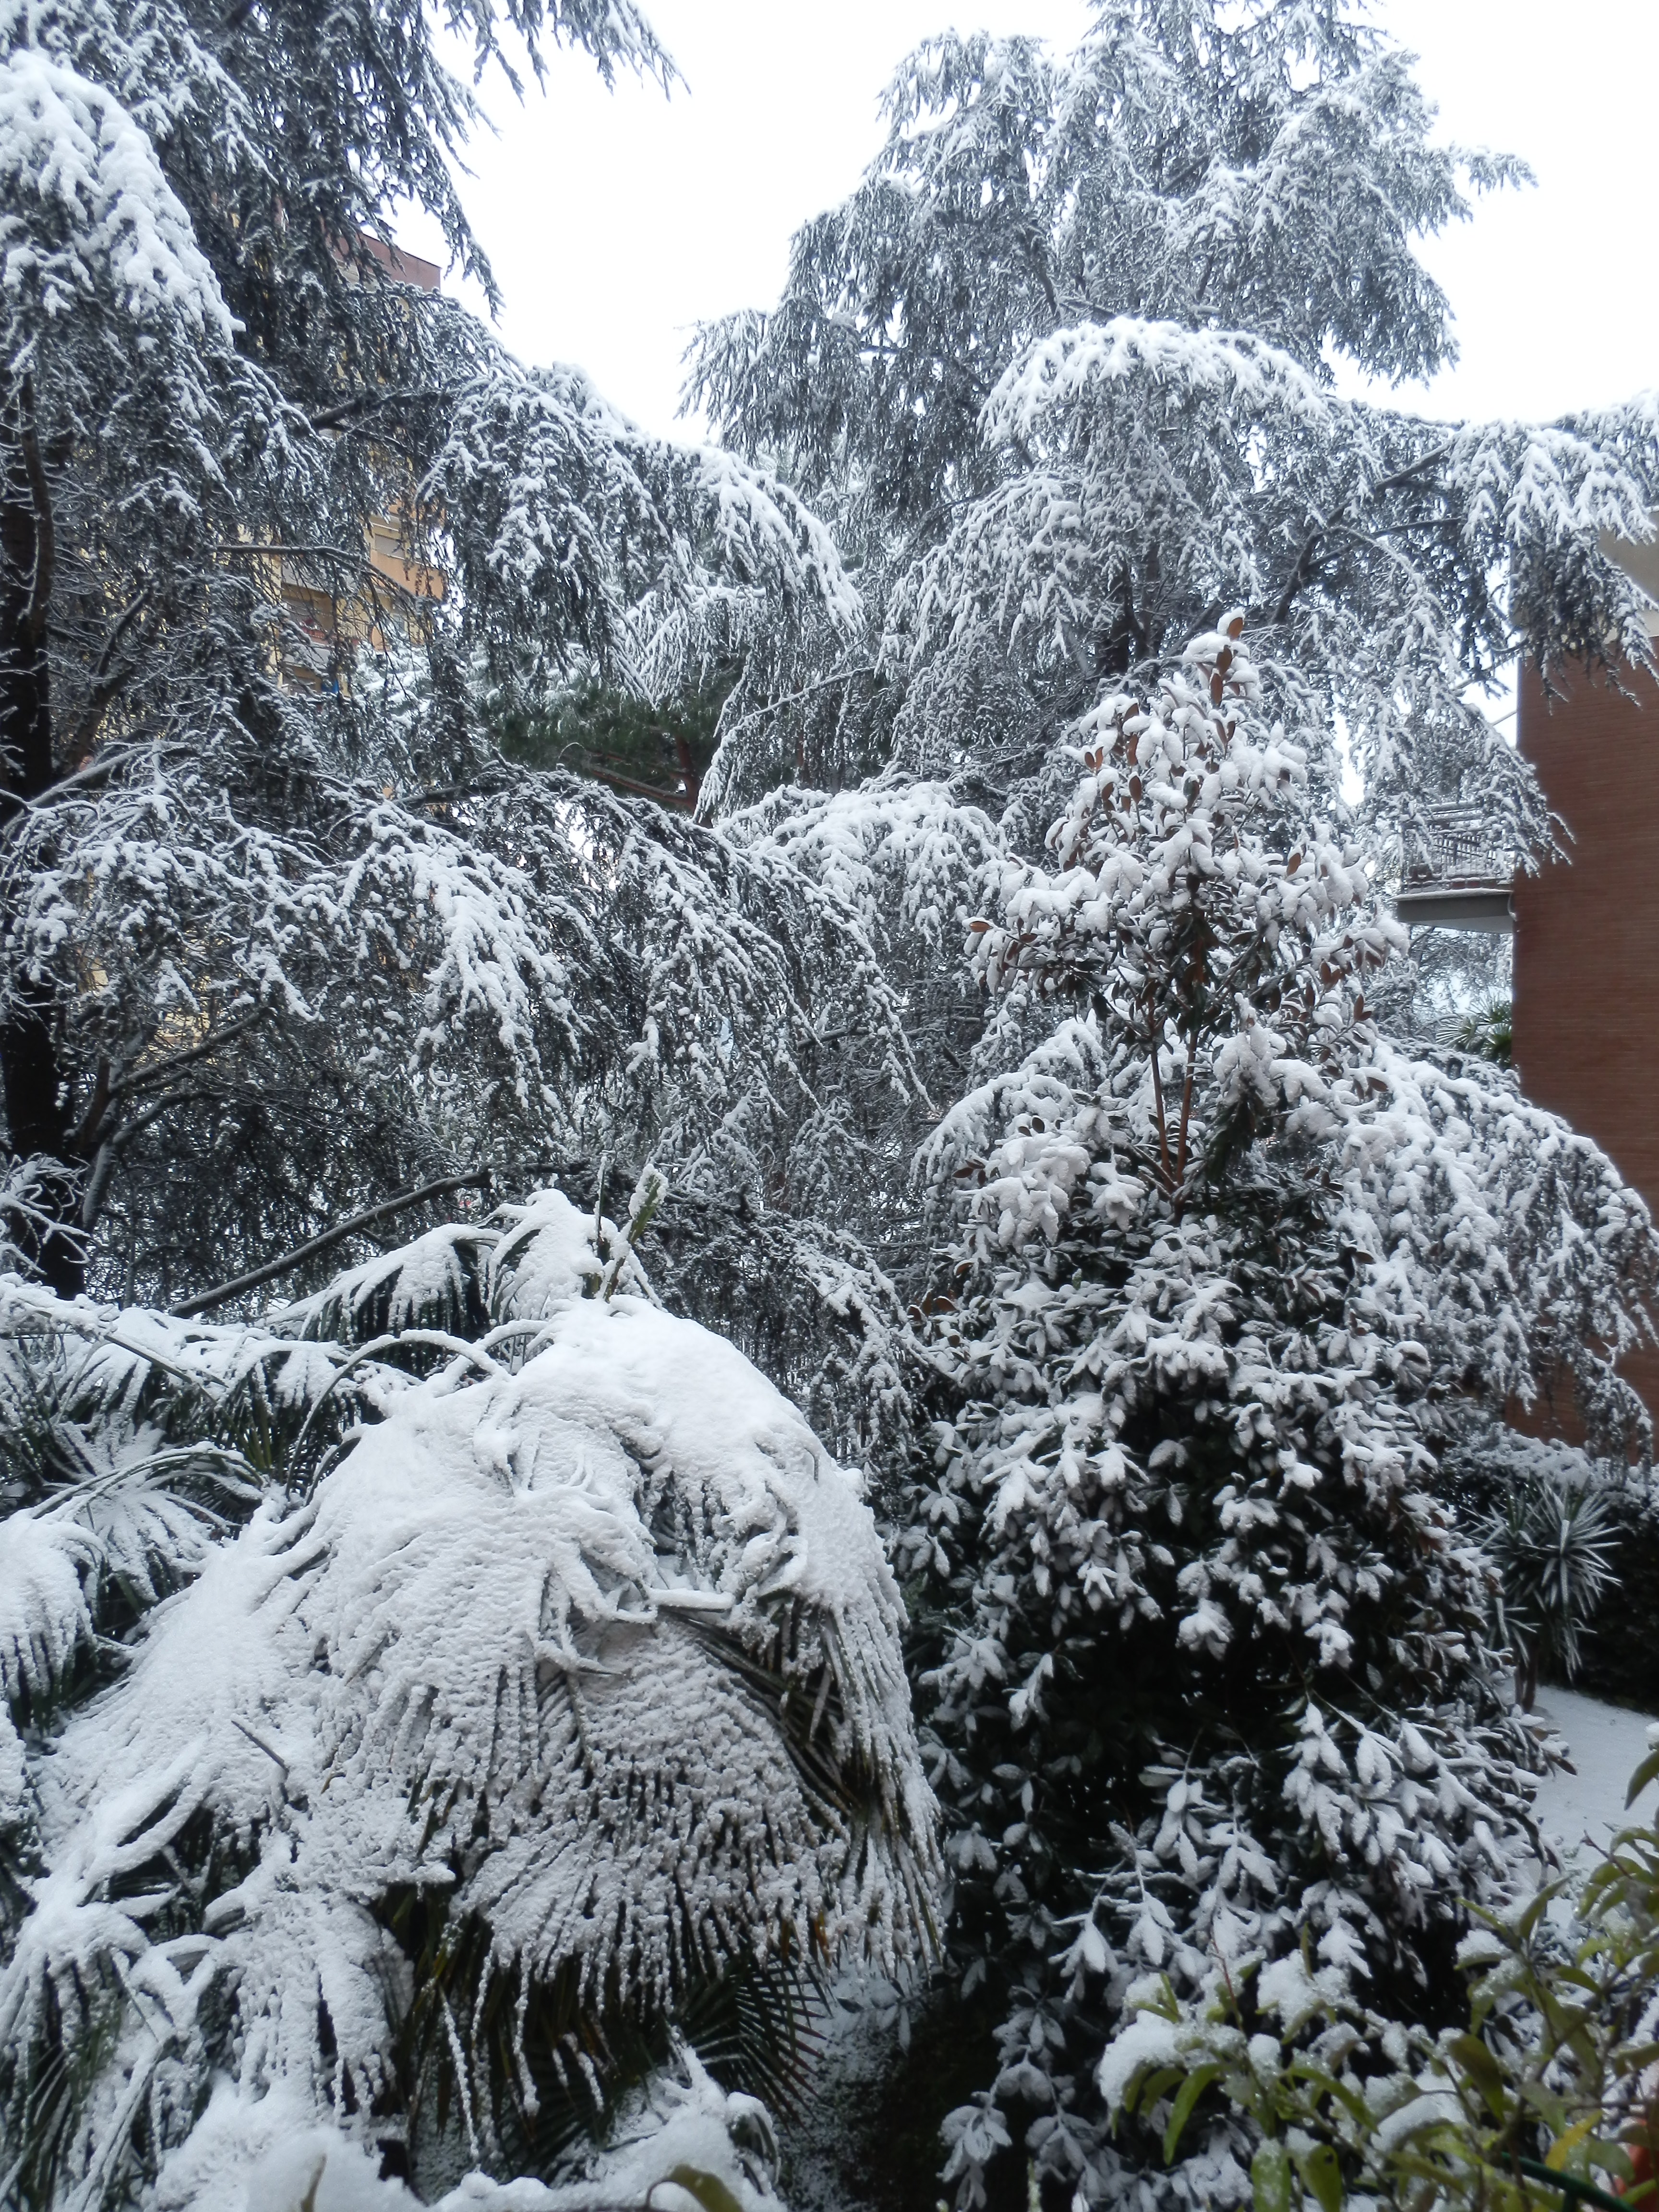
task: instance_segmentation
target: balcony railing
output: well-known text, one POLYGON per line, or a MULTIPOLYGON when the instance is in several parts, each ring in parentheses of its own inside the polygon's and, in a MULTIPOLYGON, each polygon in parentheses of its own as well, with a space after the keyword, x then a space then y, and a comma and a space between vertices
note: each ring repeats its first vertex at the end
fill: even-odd
POLYGON ((1412 927, 1443 927, 1500 934, 1513 930, 1513 860, 1507 849, 1492 842, 1490 826, 1478 808, 1453 806, 1430 815, 1421 831, 1408 836, 1396 909, 1400 921, 1412 927))

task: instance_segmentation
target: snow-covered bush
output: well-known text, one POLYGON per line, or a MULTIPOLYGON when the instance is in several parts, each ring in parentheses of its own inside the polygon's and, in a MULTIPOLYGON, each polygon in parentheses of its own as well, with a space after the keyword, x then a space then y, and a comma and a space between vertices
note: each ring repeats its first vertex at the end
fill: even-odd
POLYGON ((976 2202, 986 2159, 1018 2129, 1042 2172, 1092 2201, 1238 2202, 1249 2190, 1242 2136, 1223 2119, 1163 2184, 1156 2145, 1133 2131, 1113 2139, 1092 2071, 1146 1973, 1190 1994, 1224 1963, 1310 1954, 1396 2017, 1446 2004, 1463 1899, 1499 1896, 1526 1835, 1534 1741, 1507 1706, 1507 1672, 1486 1634, 1493 1573, 1438 1471, 1435 1447, 1454 1423, 1469 1450, 1565 1357, 1605 1433, 1645 1441, 1642 1411, 1611 1361, 1641 1334, 1656 1251, 1646 1211, 1594 1148, 1517 1099, 1506 1079, 1412 1062, 1377 1033, 1364 994, 1401 935, 1376 909, 1360 854, 1310 773, 1309 748, 1267 717, 1238 617, 1197 639, 1154 688, 1109 696, 1077 729, 1075 793, 1050 833, 1051 866, 1012 866, 969 942, 1004 1009, 987 1036, 1018 1054, 946 1115, 930 1152, 934 1175, 968 1188, 959 1235, 932 1304, 953 1402, 907 1544, 929 1579, 941 1648, 927 1683, 963 1970, 1002 1993, 1001 2069, 982 2103, 952 2116, 950 2173, 976 2202))
MULTIPOLYGON (((1613 2204, 1650 2197, 1659 2166, 1659 2108, 1651 2057, 1659 2017, 1659 1828, 1623 1830, 1586 1877, 1542 1885, 1504 1916, 1484 1916, 1459 1954, 1469 1978, 1468 2020, 1435 2032, 1381 2016, 1346 1980, 1296 1953, 1257 1973, 1213 1967, 1201 1998, 1182 2004, 1167 1984, 1137 1992, 1137 2013, 1102 2059, 1099 2086, 1109 2108, 1162 2123, 1167 2155, 1173 2155, 1206 2093, 1231 2106, 1255 2144, 1250 2169, 1256 2204, 1300 2212, 1303 2206, 1468 2207, 1480 2212, 1549 2212, 1565 2198, 1613 2204)), ((1632 1803, 1659 1768, 1659 1729, 1654 1729, 1626 1800, 1632 1803)))
MULTIPOLYGON (((9 1278, 0 1375, 10 1410, 0 1566, 0 1819, 5 1835, 0 2081, 8 2184, 33 2204, 228 2205, 270 2159, 410 2176, 426 2195, 463 2172, 580 2175, 594 2131, 637 2139, 630 2190, 689 2162, 675 2112, 744 2118, 744 2091, 784 2068, 806 1979, 848 1958, 890 1971, 929 1940, 936 1880, 933 1802, 917 1758, 901 1651, 902 1605, 859 1486, 735 1348, 657 1304, 627 1234, 545 1191, 497 1218, 433 1232, 256 1326, 222 1328, 58 1300, 9 1278), (722 2089, 679 2046, 697 2040, 722 2089)), ((635 1234, 659 1192, 636 1192, 635 1234)))

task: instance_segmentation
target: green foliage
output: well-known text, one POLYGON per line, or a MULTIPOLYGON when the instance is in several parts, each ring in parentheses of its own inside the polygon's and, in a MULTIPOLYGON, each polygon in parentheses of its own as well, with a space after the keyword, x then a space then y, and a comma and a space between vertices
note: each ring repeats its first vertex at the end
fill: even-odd
POLYGON ((1583 1692, 1645 1712, 1659 1711, 1659 1639, 1650 1632, 1652 1594, 1659 1589, 1659 1516, 1632 1500, 1620 1504, 1618 1542, 1620 1582, 1602 1601, 1593 1620, 1577 1686, 1583 1692))
POLYGON ((397 2026, 396 2076, 410 2142, 459 2129, 463 2112, 487 2117, 489 2134, 518 2171, 549 2172, 577 2144, 605 2141, 627 2101, 688 2043, 720 2087, 760 2098, 775 2114, 798 2112, 807 2092, 825 1999, 819 1971, 797 1958, 709 1960, 690 1954, 672 2014, 611 1978, 592 1987, 574 1961, 528 1988, 497 1969, 492 1929, 476 1915, 452 1915, 444 1894, 404 1886, 377 1901, 374 1911, 412 1967, 412 1997, 397 2026))
POLYGON ((1617 1532, 1613 1500, 1607 1492, 1541 1472, 1517 1481, 1485 1531, 1486 1548, 1502 1574, 1501 1628, 1517 1655, 1522 1703, 1530 1709, 1541 1673, 1558 1668, 1573 1681, 1581 1669, 1583 1638, 1605 1594, 1619 1582, 1613 1570, 1613 1549, 1617 1532))
POLYGON ((1507 1066, 1512 1064, 1513 1050, 1512 1026, 1513 1006, 1509 999, 1494 999, 1484 1008, 1470 1015, 1461 1026, 1456 1041, 1459 1048, 1500 1066, 1507 1066))
MULTIPOLYGON (((1224 2105, 1255 2138, 1250 2183, 1258 2212, 1340 2212, 1350 2203, 1416 2212, 1558 2212, 1558 2208, 1652 2206, 1659 2129, 1654 2068, 1659 2061, 1659 1825, 1626 1829, 1574 1895, 1559 1881, 1540 1888, 1505 1918, 1480 1912, 1462 1959, 1472 1973, 1467 2026, 1434 2033, 1389 2021, 1359 2005, 1309 1951, 1259 1971, 1259 1961, 1221 1963, 1203 2000, 1183 2007, 1167 1980, 1145 1985, 1139 2017, 1107 2055, 1102 2077, 1117 2118, 1134 2115, 1163 2129, 1165 2160, 1174 2159, 1190 2126, 1224 2105)), ((1656 1747, 1632 1777, 1628 1802, 1659 1773, 1656 1747)))
POLYGON ((665 805, 695 808, 704 775, 715 752, 720 714, 734 678, 723 672, 675 698, 658 703, 592 678, 537 708, 500 702, 488 717, 502 752, 511 760, 538 769, 563 767, 619 788, 658 799, 665 805))

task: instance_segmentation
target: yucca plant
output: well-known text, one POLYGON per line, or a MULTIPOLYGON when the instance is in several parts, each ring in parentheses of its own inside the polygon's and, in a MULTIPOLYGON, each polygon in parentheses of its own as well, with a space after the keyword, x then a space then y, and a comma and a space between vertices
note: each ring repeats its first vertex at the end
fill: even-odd
POLYGON ((1619 1582, 1613 1565, 1618 1523, 1612 1494, 1591 1482, 1574 1482, 1553 1470, 1523 1475, 1486 1525, 1486 1547, 1502 1577, 1498 1601, 1499 1632, 1516 1655, 1516 1698, 1525 1710, 1533 1708, 1542 1673, 1558 1667, 1571 1682, 1583 1664, 1583 1642, 1602 1599, 1619 1582))

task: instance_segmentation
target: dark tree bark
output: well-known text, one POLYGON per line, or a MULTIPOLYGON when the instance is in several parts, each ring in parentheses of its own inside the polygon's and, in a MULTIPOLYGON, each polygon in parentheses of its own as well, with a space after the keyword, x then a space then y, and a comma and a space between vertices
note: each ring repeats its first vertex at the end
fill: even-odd
MULTIPOLYGON (((3 483, 0 483, 0 830, 50 789, 54 775, 47 630, 56 550, 50 495, 35 432, 32 395, 26 384, 17 419, 5 441, 3 483)), ((55 1291, 73 1297, 84 1287, 83 1245, 76 1231, 77 1200, 84 1163, 76 1158, 70 1133, 70 1087, 60 1054, 60 1016, 51 984, 19 971, 12 979, 0 1020, 0 1078, 11 1151, 19 1158, 41 1155, 57 1165, 39 1194, 44 1218, 21 1222, 16 1241, 55 1291)))

